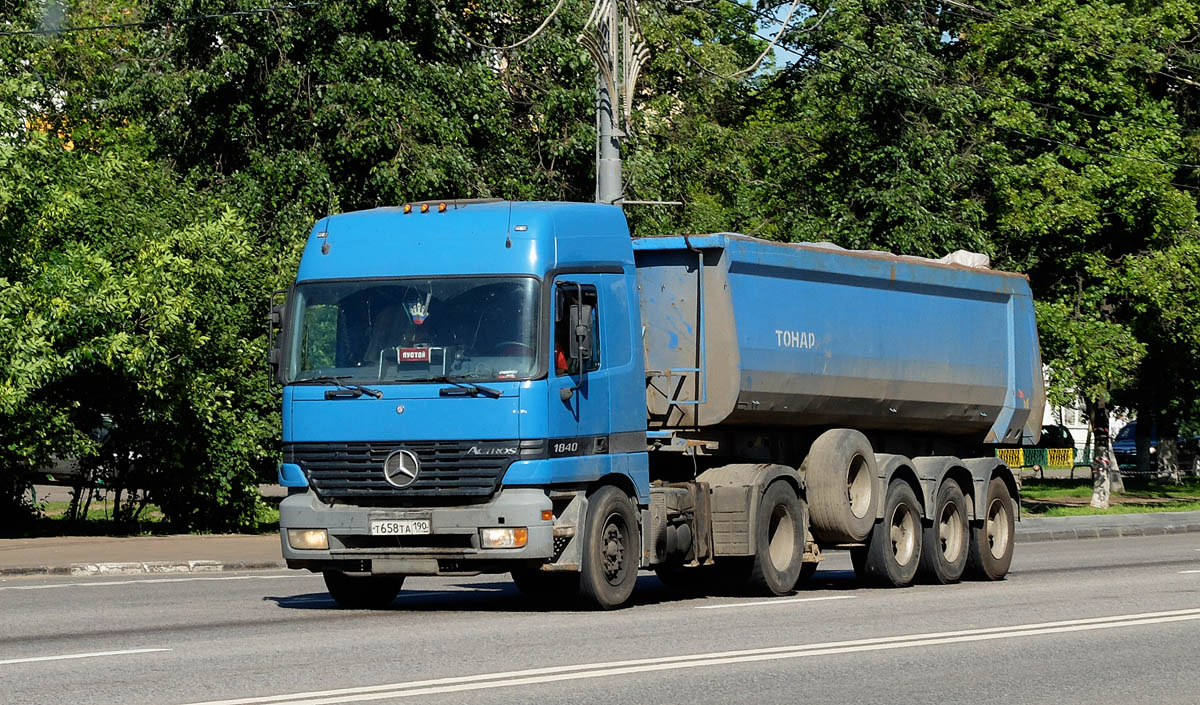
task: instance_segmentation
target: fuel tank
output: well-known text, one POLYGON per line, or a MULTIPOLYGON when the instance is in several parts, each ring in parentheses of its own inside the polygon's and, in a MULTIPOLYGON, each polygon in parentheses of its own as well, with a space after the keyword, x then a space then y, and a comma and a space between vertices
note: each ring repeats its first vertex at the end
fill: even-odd
POLYGON ((651 430, 735 425, 833 427, 948 434, 990 443, 1034 442, 1040 433, 1044 401, 1044 386, 1031 289, 1024 275, 877 252, 850 251, 817 243, 778 243, 727 233, 701 236, 634 239, 646 366, 648 418, 651 430))

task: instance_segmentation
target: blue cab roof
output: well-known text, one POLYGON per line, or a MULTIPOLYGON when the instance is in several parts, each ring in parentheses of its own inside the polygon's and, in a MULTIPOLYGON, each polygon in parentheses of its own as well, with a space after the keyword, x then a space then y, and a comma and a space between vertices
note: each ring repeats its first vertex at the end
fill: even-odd
POLYGON ((625 214, 616 206, 585 203, 499 201, 466 203, 447 202, 446 212, 438 212, 439 201, 416 202, 410 214, 395 206, 328 216, 314 225, 302 255, 297 280, 439 275, 528 274, 542 276, 550 270, 580 266, 615 265, 623 268, 634 266, 625 214), (420 203, 429 203, 429 212, 420 213, 420 203))

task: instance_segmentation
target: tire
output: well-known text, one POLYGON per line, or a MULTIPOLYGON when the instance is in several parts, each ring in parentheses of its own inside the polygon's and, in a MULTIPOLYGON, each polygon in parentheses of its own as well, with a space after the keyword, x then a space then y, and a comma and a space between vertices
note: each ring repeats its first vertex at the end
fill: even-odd
POLYGON ((376 575, 350 575, 340 571, 324 571, 323 575, 326 586, 330 595, 339 606, 350 609, 382 609, 388 607, 396 597, 402 587, 404 576, 376 575))
POLYGON ((525 596, 545 599, 553 601, 569 601, 577 596, 579 584, 579 574, 572 572, 547 572, 532 568, 523 568, 511 570, 511 576, 519 591, 525 596))
POLYGON ((988 485, 982 520, 971 527, 967 571, 971 577, 984 580, 1002 580, 1010 569, 1013 552, 1014 534, 1015 529, 1011 495, 1005 482, 1000 477, 993 477, 988 485))
POLYGON ((855 543, 863 541, 870 532, 875 521, 878 501, 876 486, 877 465, 870 443, 862 433, 848 429, 833 429, 821 434, 812 445, 802 467, 805 475, 806 491, 814 534, 824 541, 835 543, 855 543))
POLYGON ((641 547, 633 501, 615 486, 603 486, 589 497, 587 510, 579 587, 579 595, 585 603, 598 609, 614 609, 626 603, 632 594, 636 582, 640 561, 641 547))
POLYGON ((922 543, 922 526, 920 505, 910 485, 902 480, 892 480, 886 494, 883 519, 871 533, 864 569, 868 581, 885 587, 905 587, 912 583, 920 563, 922 543))
POLYGON ((754 525, 756 550, 749 567, 748 586, 754 592, 776 596, 792 593, 802 572, 808 515, 804 501, 798 497, 792 486, 786 482, 778 481, 771 484, 760 499, 754 525))
POLYGON ((945 584, 957 582, 961 579, 966 567, 969 551, 970 530, 967 518, 968 507, 962 491, 954 481, 947 479, 942 482, 935 499, 933 510, 930 514, 932 521, 924 528, 920 566, 920 576, 930 582, 945 584))

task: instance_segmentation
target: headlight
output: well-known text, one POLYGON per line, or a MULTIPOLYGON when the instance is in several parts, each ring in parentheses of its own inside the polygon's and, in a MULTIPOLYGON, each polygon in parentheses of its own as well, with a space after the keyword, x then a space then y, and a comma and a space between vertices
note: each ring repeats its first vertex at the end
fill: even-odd
POLYGON ((481 542, 481 547, 490 549, 503 548, 521 548, 526 545, 528 538, 528 530, 524 527, 517 527, 513 528, 485 528, 480 530, 481 542))
POLYGON ((1152 446, 1149 449, 1149 453, 1151 454, 1155 454, 1156 452, 1156 447, 1152 446))
POLYGON ((287 534, 288 542, 291 548, 298 550, 328 550, 328 535, 326 529, 288 529, 287 534))

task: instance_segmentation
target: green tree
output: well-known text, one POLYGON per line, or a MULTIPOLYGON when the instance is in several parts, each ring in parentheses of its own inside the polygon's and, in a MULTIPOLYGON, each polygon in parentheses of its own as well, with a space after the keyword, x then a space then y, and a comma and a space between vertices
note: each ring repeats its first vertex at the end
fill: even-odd
POLYGON ((4 448, 6 504, 19 505, 26 472, 56 455, 74 455, 98 470, 118 495, 117 521, 132 523, 145 501, 157 501, 178 528, 240 528, 254 524, 258 484, 271 469, 277 420, 261 368, 265 347, 259 318, 263 307, 259 292, 269 288, 275 273, 260 266, 248 224, 233 210, 147 157, 144 135, 133 125, 115 133, 98 149, 65 149, 68 140, 15 123, 10 109, 2 131, 12 136, 0 145, 0 231, 6 234, 0 317, 0 356, 5 372, 0 387, 0 448, 4 448))

